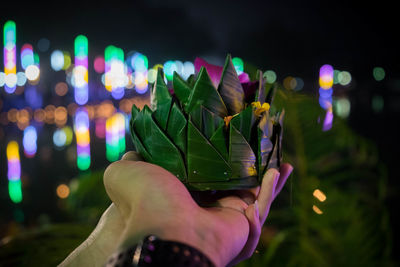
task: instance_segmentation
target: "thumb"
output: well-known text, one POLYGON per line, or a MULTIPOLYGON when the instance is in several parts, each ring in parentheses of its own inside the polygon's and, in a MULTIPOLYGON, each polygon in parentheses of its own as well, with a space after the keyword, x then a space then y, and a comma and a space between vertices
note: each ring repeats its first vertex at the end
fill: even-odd
POLYGON ((143 161, 143 159, 140 155, 140 154, 135 151, 130 151, 126 153, 122 156, 121 160, 138 161, 143 161))

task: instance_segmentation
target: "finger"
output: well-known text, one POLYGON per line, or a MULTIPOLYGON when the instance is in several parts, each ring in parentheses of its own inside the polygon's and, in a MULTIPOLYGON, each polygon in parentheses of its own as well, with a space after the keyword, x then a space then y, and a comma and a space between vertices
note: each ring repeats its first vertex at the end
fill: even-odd
POLYGON ((140 154, 134 151, 130 151, 126 153, 122 156, 121 160, 140 161, 143 161, 143 159, 140 155, 140 154))
POLYGON ((246 208, 245 214, 249 222, 250 229, 249 230, 249 236, 246 244, 244 248, 241 253, 240 253, 243 258, 250 258, 254 252, 257 246, 261 233, 261 226, 259 218, 259 212, 258 201, 256 200, 254 204, 250 205, 247 210, 246 208))
POLYGON ((280 174, 276 169, 272 168, 265 173, 264 178, 263 178, 259 195, 257 200, 258 200, 259 209, 260 217, 260 222, 262 226, 265 221, 267 216, 268 215, 270 206, 273 200, 275 188, 279 179, 280 174))
POLYGON ((275 189, 274 198, 280 193, 284 186, 293 169, 293 166, 287 163, 285 163, 281 165, 280 170, 280 175, 279 180, 275 189))
POLYGON ((249 205, 245 211, 245 215, 249 222, 249 234, 248 239, 245 245, 240 253, 235 258, 231 263, 230 266, 233 266, 242 261, 251 257, 255 250, 258 244, 261 233, 261 226, 259 218, 259 214, 258 201, 256 200, 253 204, 249 205))

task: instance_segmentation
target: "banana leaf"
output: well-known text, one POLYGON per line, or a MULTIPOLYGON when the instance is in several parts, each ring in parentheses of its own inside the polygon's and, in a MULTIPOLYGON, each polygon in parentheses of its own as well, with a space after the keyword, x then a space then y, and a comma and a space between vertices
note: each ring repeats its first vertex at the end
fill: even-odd
POLYGON ((228 181, 224 182, 220 182, 200 183, 193 182, 186 185, 189 190, 196 190, 194 191, 202 190, 200 191, 209 190, 230 190, 233 188, 237 189, 235 190, 242 189, 247 189, 255 187, 259 185, 259 183, 255 177, 244 177, 240 179, 232 179, 228 181))
POLYGON ((180 151, 162 131, 155 122, 152 117, 150 108, 146 105, 145 105, 140 114, 142 116, 137 116, 133 125, 133 129, 141 140, 145 148, 151 156, 151 163, 158 165, 163 167, 178 177, 181 181, 186 181, 187 178, 185 165, 180 151))
POLYGON ((172 106, 167 126, 167 132, 169 136, 180 150, 182 151, 182 153, 186 154, 186 138, 187 132, 186 127, 187 121, 184 115, 178 107, 176 103, 175 102, 172 106))
POLYGON ((232 168, 232 178, 239 178, 243 177, 256 176, 257 172, 255 164, 256 164, 256 157, 248 142, 246 140, 236 128, 233 124, 230 124, 229 153, 230 156, 229 163, 232 168))
POLYGON ((189 117, 188 128, 187 160, 188 168, 188 183, 197 182, 210 182, 230 180, 232 171, 229 165, 214 147, 193 124, 189 117))
POLYGON ((201 130, 203 127, 203 122, 202 115, 203 117, 202 106, 200 105, 198 106, 197 106, 192 110, 190 114, 191 120, 197 128, 201 130))
POLYGON ((191 89, 192 88, 193 88, 196 81, 195 75, 193 74, 192 74, 188 77, 187 82, 191 89))
POLYGON ((244 106, 245 95, 239 79, 235 68, 233 65, 232 60, 229 54, 226 59, 221 78, 218 88, 218 92, 219 92, 227 108, 230 115, 234 115, 241 112, 243 110, 244 106))
POLYGON ((154 113, 154 117, 162 129, 162 130, 166 130, 166 126, 168 121, 168 116, 171 108, 172 98, 166 85, 164 81, 162 69, 159 68, 157 74, 157 78, 153 88, 153 91, 151 95, 151 106, 154 113))
POLYGON ((135 145, 136 150, 143 158, 146 162, 152 162, 152 158, 149 152, 147 151, 139 137, 135 131, 133 127, 131 127, 131 132, 132 140, 135 145))
POLYGON ((223 123, 223 119, 207 109, 208 108, 202 107, 202 126, 201 130, 204 135, 205 135, 207 139, 210 139, 211 137, 214 133, 221 123, 223 123))
POLYGON ((250 104, 247 108, 237 115, 233 117, 231 121, 230 122, 245 138, 247 142, 250 142, 251 132, 255 119, 253 111, 253 108, 250 104))
POLYGON ((202 105, 214 113, 223 118, 223 117, 227 116, 228 112, 226 107, 220 95, 213 85, 211 80, 205 68, 201 67, 198 77, 194 86, 193 90, 192 90, 188 100, 188 104, 184 107, 187 114, 191 114, 192 110, 201 105, 202 105))
POLYGON ((187 103, 192 89, 188 83, 181 77, 176 73, 178 72, 174 72, 173 77, 173 89, 176 96, 183 105, 184 106, 186 106, 187 103))
POLYGON ((225 127, 226 129, 224 122, 221 122, 219 126, 215 131, 213 135, 211 136, 210 141, 212 144, 223 157, 226 161, 228 161, 229 153, 228 155, 228 150, 227 137, 226 139, 227 134, 225 132, 225 127))

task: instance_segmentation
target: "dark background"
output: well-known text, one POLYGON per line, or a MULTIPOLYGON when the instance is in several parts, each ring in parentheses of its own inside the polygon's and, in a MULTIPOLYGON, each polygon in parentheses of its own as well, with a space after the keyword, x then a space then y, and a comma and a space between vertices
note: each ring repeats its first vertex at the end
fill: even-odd
MULTIPOLYGON (((397 171, 399 146, 398 141, 399 131, 396 127, 400 113, 400 79, 398 50, 400 46, 398 35, 398 9, 388 1, 359 2, 341 1, 153 1, 115 1, 83 3, 54 1, 44 5, 19 3, 15 5, 2 4, 0 11, 0 26, 10 19, 16 21, 18 44, 29 42, 35 45, 42 36, 48 38, 51 43, 49 51, 59 49, 72 51, 74 38, 79 34, 85 34, 89 40, 89 57, 103 53, 105 47, 111 44, 121 47, 126 51, 134 49, 148 56, 150 66, 171 59, 193 61, 196 56, 202 56, 215 63, 221 63, 228 52, 241 58, 264 70, 272 69, 278 74, 278 81, 289 75, 300 77, 305 81, 304 92, 317 95, 318 85, 318 72, 321 65, 330 64, 336 69, 349 71, 353 78, 351 88, 345 92, 351 103, 351 112, 348 120, 351 127, 360 134, 373 140, 378 146, 381 159, 387 164, 389 181, 387 204, 390 210, 394 236, 398 233, 396 226, 399 220, 397 214, 399 182, 397 171), (374 112, 370 101, 375 94, 384 98, 384 109, 380 112, 374 112), (384 67, 386 74, 385 80, 378 82, 373 79, 372 70, 376 66, 384 67)), ((394 237, 394 251, 398 250, 399 244, 394 237)), ((48 64, 49 58, 42 57, 43 65, 48 64)), ((56 175, 53 170, 42 175, 56 175)))

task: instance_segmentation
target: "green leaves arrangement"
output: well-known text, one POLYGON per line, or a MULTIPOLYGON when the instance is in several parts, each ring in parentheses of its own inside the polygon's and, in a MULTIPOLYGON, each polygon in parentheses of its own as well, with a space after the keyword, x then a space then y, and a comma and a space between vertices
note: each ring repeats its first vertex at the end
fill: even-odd
POLYGON ((261 71, 258 71, 256 81, 241 84, 229 54, 226 59, 221 78, 217 89, 213 84, 205 67, 201 67, 198 73, 189 77, 187 82, 175 72, 173 78, 173 93, 171 93, 164 81, 164 76, 162 70, 158 70, 156 81, 153 85, 151 95, 151 107, 145 106, 141 111, 133 105, 130 125, 132 139, 137 150, 146 161, 161 166, 175 175, 191 190, 229 190, 253 187, 259 185, 264 174, 268 168, 278 168, 280 164, 282 155, 281 147, 283 111, 279 111, 272 104, 275 88, 265 83, 261 71))

